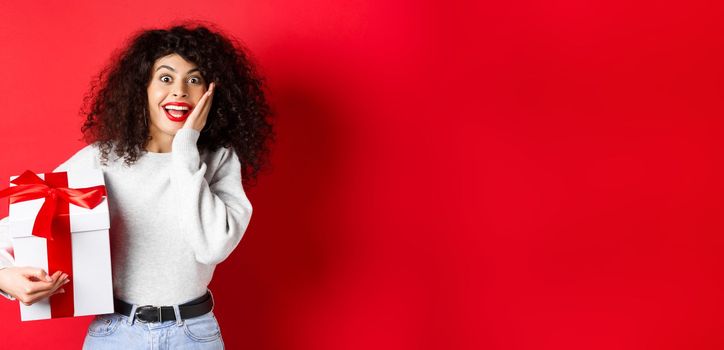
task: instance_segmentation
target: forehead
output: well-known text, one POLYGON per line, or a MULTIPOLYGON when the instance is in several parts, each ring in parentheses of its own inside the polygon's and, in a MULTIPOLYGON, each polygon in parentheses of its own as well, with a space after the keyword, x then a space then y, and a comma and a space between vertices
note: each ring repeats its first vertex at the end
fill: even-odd
POLYGON ((181 56, 175 53, 169 55, 158 58, 155 62, 153 68, 154 73, 163 66, 169 67, 177 72, 186 72, 193 69, 198 68, 196 64, 192 62, 186 60, 181 56))

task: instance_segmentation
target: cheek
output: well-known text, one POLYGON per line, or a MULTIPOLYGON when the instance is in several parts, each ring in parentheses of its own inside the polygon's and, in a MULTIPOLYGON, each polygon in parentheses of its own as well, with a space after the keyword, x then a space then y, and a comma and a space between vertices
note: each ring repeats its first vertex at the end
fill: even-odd
POLYGON ((165 89, 160 88, 156 86, 152 85, 147 91, 148 100, 150 105, 160 105, 160 104, 164 99, 166 95, 166 93, 165 89))
POLYGON ((204 91, 195 91, 193 95, 192 96, 192 100, 194 103, 194 105, 197 105, 202 97, 203 97, 204 91))
POLYGON ((192 90, 191 91, 192 95, 195 101, 198 101, 204 94, 208 89, 204 86, 197 86, 192 90))
POLYGON ((148 98, 148 104, 147 108, 152 118, 157 118, 161 116, 162 116, 162 112, 160 110, 160 105, 162 101, 159 96, 155 95, 149 95, 148 98))
POLYGON ((162 92, 158 91, 154 91, 149 94, 149 102, 154 105, 158 105, 162 102, 164 98, 164 94, 162 92))

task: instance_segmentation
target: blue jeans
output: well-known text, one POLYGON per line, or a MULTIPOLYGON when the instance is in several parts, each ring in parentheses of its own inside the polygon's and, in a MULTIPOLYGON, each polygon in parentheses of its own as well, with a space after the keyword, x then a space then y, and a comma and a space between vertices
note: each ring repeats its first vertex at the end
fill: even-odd
POLYGON ((219 325, 212 311, 206 314, 197 317, 184 320, 180 320, 178 306, 174 305, 177 320, 151 323, 144 323, 127 316, 116 313, 111 314, 97 315, 91 323, 83 345, 83 349, 122 349, 126 350, 135 349, 163 350, 168 349, 224 349, 224 344, 221 335, 219 325))

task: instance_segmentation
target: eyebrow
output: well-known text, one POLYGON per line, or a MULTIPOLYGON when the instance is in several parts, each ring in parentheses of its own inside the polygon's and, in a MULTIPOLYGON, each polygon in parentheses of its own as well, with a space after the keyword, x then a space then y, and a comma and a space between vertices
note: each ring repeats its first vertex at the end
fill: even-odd
MULTIPOLYGON (((155 70, 157 71, 161 69, 162 68, 166 68, 174 72, 176 72, 177 71, 173 68, 167 65, 161 65, 155 70)), ((199 68, 193 68, 195 69, 191 69, 188 73, 189 74, 196 71, 200 71, 199 68)))

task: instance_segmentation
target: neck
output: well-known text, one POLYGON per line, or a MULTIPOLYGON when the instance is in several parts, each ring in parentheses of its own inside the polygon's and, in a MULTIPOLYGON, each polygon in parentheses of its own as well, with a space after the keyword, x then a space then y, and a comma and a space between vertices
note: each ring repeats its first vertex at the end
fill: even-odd
POLYGON ((149 131, 151 138, 147 143, 145 148, 148 152, 161 153, 167 153, 172 151, 172 143, 174 135, 169 135, 164 133, 152 126, 149 131))

